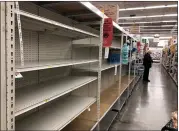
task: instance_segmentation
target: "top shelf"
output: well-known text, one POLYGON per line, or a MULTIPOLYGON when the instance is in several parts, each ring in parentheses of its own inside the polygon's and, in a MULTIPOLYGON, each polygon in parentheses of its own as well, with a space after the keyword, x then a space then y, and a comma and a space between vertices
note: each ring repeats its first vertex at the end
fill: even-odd
MULTIPOLYGON (((99 37, 98 35, 90 33, 92 28, 90 29, 89 30, 89 26, 86 26, 88 31, 84 31, 83 29, 87 30, 86 29, 86 28, 78 29, 84 25, 84 23, 92 23, 97 22, 99 28, 100 20, 103 18, 109 18, 105 15, 97 8, 89 2, 59 2, 49 1, 47 2, 31 2, 38 6, 61 15, 66 19, 66 18, 73 21, 74 22, 72 22, 75 28, 71 27, 73 25, 66 25, 67 23, 63 21, 63 24, 58 22, 52 21, 50 19, 50 21, 45 18, 42 18, 38 16, 35 16, 31 14, 30 15, 21 11, 20 14, 33 19, 38 17, 38 20, 44 22, 48 22, 46 23, 51 24, 59 26, 66 29, 76 31, 74 32, 79 32, 82 34, 84 34, 90 36, 99 37), (70 8, 70 9, 68 8, 69 6, 70 8)), ((123 33, 128 36, 136 40, 133 36, 133 35, 126 31, 116 23, 113 20, 113 25, 118 31, 123 33)), ((31 12, 29 9, 28 12, 31 12)), ((71 33, 70 31, 69 33, 71 33)))
POLYGON ((92 37, 98 37, 100 36, 93 33, 80 29, 75 27, 64 24, 50 19, 33 14, 22 10, 19 10, 19 12, 16 9, 16 13, 18 13, 22 16, 22 28, 26 28, 28 29, 30 27, 31 30, 35 30, 40 31, 47 33, 59 35, 64 35, 65 33, 67 37, 78 38, 83 38, 91 36, 92 37), (27 24, 30 25, 30 26, 27 26, 27 24))

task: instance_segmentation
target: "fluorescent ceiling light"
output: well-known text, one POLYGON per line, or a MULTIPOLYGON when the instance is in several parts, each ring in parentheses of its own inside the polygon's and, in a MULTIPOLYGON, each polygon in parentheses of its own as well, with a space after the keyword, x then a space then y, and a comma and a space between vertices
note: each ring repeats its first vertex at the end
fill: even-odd
POLYGON ((149 29, 141 28, 141 30, 173 30, 171 29, 149 29))
POLYGON ((152 33, 156 34, 160 34, 165 33, 170 34, 170 31, 166 31, 158 32, 152 31, 154 32, 141 31, 140 32, 140 33, 144 33, 148 34, 152 33))
POLYGON ((163 5, 158 5, 160 6, 148 6, 143 8, 146 9, 154 9, 161 8, 165 8, 167 6, 163 5))
MULTIPOLYGON (((142 26, 142 25, 139 27, 174 27, 175 25, 167 25, 155 26, 156 25, 152 26, 153 25, 149 26, 142 26)), ((121 26, 124 28, 130 28, 132 26, 121 26)), ((178 25, 176 25, 176 26, 177 26, 178 25)))
MULTIPOLYGON (((168 39, 173 38, 171 36, 169 37, 158 37, 161 39, 168 39)), ((141 37, 145 39, 151 39, 155 37, 153 37, 141 37)))
POLYGON ((147 23, 166 23, 177 22, 177 20, 171 20, 169 21, 159 21, 145 22, 130 22, 118 23, 119 24, 134 24, 147 23))
POLYGON ((123 11, 136 10, 143 10, 152 9, 163 8, 176 7, 177 7, 177 4, 173 4, 175 5, 166 5, 152 6, 143 7, 129 8, 123 9, 119 9, 119 11, 123 11))
POLYGON ((148 18, 161 17, 166 17, 177 16, 177 14, 166 14, 164 15, 155 15, 147 16, 143 16, 129 17, 121 17, 117 19, 131 19, 144 18, 148 18))
POLYGON ((161 27, 171 27, 172 26, 173 27, 175 25, 161 25, 161 27))

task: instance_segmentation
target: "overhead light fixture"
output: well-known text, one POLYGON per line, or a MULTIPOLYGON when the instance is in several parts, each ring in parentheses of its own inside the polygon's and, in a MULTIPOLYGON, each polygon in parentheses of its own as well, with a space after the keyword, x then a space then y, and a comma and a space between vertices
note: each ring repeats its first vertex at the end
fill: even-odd
MULTIPOLYGON (((156 32, 140 32, 142 34, 156 34, 156 32)), ((159 34, 169 34, 171 32, 157 32, 159 34)))
MULTIPOLYGON (((139 27, 174 27, 176 25, 167 25, 155 26, 156 25, 152 26, 153 25, 149 26, 142 26, 142 25, 139 27)), ((125 28, 130 28, 132 26, 121 26, 125 28)))
POLYGON ((175 25, 161 25, 161 27, 173 27, 175 25))
POLYGON ((166 14, 164 15, 155 15, 147 16, 143 16, 129 17, 121 17, 117 19, 133 19, 144 18, 148 18, 161 17, 168 17, 177 16, 177 14, 166 14))
MULTIPOLYGON (((173 38, 171 36, 169 37, 160 37, 160 39, 168 39, 173 38)), ((143 37, 141 38, 148 39, 153 39, 155 37, 143 37)))
POLYGON ((152 9, 165 8, 175 7, 179 6, 176 4, 172 4, 174 5, 165 5, 153 6, 141 7, 131 8, 119 9, 119 11, 124 11, 137 10, 143 10, 152 9))
POLYGON ((142 28, 139 30, 173 30, 171 29, 148 29, 142 28))
POLYGON ((145 22, 130 22, 118 23, 119 24, 137 24, 144 23, 142 24, 149 23, 168 23, 177 22, 177 20, 171 20, 169 21, 159 21, 145 22))

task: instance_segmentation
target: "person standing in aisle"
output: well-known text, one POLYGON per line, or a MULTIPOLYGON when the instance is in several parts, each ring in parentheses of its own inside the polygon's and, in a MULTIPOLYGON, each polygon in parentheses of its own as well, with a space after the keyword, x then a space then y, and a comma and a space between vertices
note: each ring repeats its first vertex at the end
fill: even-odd
POLYGON ((151 82, 150 81, 148 78, 149 76, 149 70, 152 66, 153 61, 151 56, 151 52, 149 49, 144 56, 143 62, 144 68, 143 81, 151 82))

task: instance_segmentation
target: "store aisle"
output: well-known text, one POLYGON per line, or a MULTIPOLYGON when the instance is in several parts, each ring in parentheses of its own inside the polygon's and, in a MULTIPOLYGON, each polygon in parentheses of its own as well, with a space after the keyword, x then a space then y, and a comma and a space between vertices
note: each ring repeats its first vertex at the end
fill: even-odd
POLYGON ((177 107, 177 90, 176 86, 170 77, 163 68, 162 65, 155 63, 157 64, 153 64, 153 66, 150 72, 150 78, 151 82, 147 84, 144 84, 142 80, 139 82, 128 102, 128 103, 124 108, 122 112, 116 119, 112 125, 110 129, 111 131, 116 130, 161 130, 162 127, 169 121, 171 114, 171 112, 175 111, 177 107))

